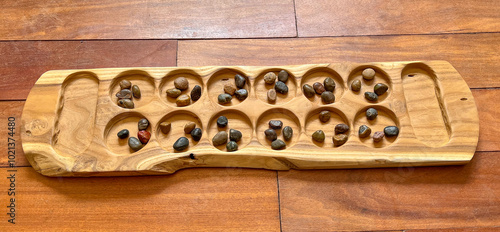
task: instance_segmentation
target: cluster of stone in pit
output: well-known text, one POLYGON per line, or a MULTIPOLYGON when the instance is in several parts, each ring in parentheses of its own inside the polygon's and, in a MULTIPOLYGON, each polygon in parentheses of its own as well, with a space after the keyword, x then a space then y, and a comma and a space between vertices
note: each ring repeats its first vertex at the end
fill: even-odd
POLYGON ((277 75, 273 72, 269 72, 264 75, 263 79, 265 84, 268 85, 274 85, 274 88, 268 90, 267 95, 267 99, 269 103, 275 103, 277 99, 277 94, 287 95, 288 91, 288 87, 286 83, 287 83, 289 75, 285 70, 281 70, 277 75), (278 79, 278 81, 275 80, 278 79))
MULTIPOLYGON (((379 131, 375 132, 374 133, 372 138, 374 143, 378 143, 382 141, 385 136, 390 137, 398 136, 399 132, 399 128, 395 126, 386 126, 383 131, 379 131)), ((370 136, 372 131, 371 128, 366 125, 361 125, 358 130, 358 136, 361 138, 366 138, 370 136)), ((375 120, 378 115, 378 111, 374 108, 368 108, 365 113, 366 116, 368 120, 375 120)))
MULTIPOLYGON (((375 91, 371 92, 368 91, 364 93, 365 98, 370 101, 374 102, 378 101, 378 97, 384 94, 388 91, 388 86, 382 83, 378 83, 374 85, 374 90, 375 91)), ((376 73, 374 69, 370 68, 367 68, 362 71, 362 76, 364 80, 369 81, 373 80, 374 78, 376 73)), ((360 80, 356 79, 358 80, 354 80, 351 84, 351 90, 355 92, 359 92, 362 84, 360 80)))
POLYGON ((129 137, 129 140, 128 138, 128 144, 130 148, 134 151, 137 151, 147 144, 151 137, 151 133, 147 130, 149 126, 149 122, 147 119, 143 118, 138 121, 138 130, 137 138, 135 137, 130 137, 129 136, 129 130, 125 129, 121 130, 117 133, 118 138, 121 139, 125 139, 129 137))
POLYGON ((304 84, 302 87, 304 95, 308 98, 313 98, 316 94, 321 96, 322 102, 325 104, 335 103, 335 96, 333 93, 335 89, 336 85, 334 80, 330 77, 328 77, 324 79, 323 84, 319 82, 315 82, 312 86, 308 84, 304 84))
MULTIPOLYGON (((213 136, 212 140, 212 144, 215 146, 220 146, 226 144, 226 150, 229 152, 237 151, 238 149, 238 143, 241 139, 242 138, 242 134, 239 130, 233 129, 229 129, 229 134, 225 131, 220 131, 213 136)), ((226 116, 219 116, 216 123, 218 128, 227 128, 229 122, 226 116)))
POLYGON ((245 88, 246 82, 246 78, 240 75, 241 74, 236 74, 234 78, 235 84, 230 83, 226 83, 223 88, 224 93, 219 94, 217 100, 218 98, 218 103, 222 105, 229 104, 232 100, 232 96, 235 96, 238 100, 242 101, 246 99, 248 96, 248 92, 245 88))
POLYGON ((178 107, 182 107, 187 106, 191 104, 191 101, 196 101, 200 99, 201 98, 202 90, 201 86, 197 85, 194 86, 189 95, 183 92, 188 90, 189 86, 189 84, 188 80, 184 77, 179 77, 174 80, 174 88, 173 88, 166 90, 166 92, 167 98, 171 98, 176 99, 176 104, 178 107))
POLYGON ((133 109, 134 105, 133 98, 137 98, 137 99, 141 98, 141 93, 140 89, 137 85, 133 85, 130 81, 126 80, 122 80, 119 84, 120 88, 120 91, 115 94, 117 95, 115 95, 118 99, 117 103, 120 107, 129 109, 133 109))
POLYGON ((278 138, 277 134, 278 134, 276 131, 282 130, 283 137, 285 141, 289 141, 292 139, 293 135, 293 129, 289 126, 285 126, 283 129, 283 122, 279 120, 270 120, 268 124, 269 124, 269 128, 264 131, 265 136, 267 140, 271 141, 271 148, 275 150, 281 150, 286 148, 286 144, 283 140, 279 139, 278 138))

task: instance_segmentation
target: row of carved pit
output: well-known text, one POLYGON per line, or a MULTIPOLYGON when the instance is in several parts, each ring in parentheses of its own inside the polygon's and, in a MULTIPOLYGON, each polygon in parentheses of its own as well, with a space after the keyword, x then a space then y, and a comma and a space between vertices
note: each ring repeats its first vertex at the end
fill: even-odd
MULTIPOLYGON (((222 130, 236 129, 242 132, 242 139, 238 143, 240 151, 256 137, 260 144, 270 149, 271 142, 266 139, 264 132, 269 126, 269 120, 281 120, 284 126, 291 126, 295 134, 290 141, 285 141, 287 148, 293 147, 298 141, 309 141, 319 147, 324 148, 335 148, 332 143, 332 138, 334 134, 334 127, 341 123, 349 125, 350 129, 347 133, 350 139, 368 146, 378 148, 387 146, 393 143, 396 138, 389 138, 380 143, 374 143, 370 138, 358 138, 358 128, 362 125, 367 125, 372 129, 372 133, 376 131, 382 131, 385 126, 399 126, 399 122, 393 112, 386 108, 376 105, 379 115, 375 120, 367 120, 365 114, 366 108, 360 110, 353 119, 349 119, 339 110, 333 107, 322 107, 309 112, 304 121, 306 125, 301 125, 301 120, 292 112, 283 108, 275 108, 262 113, 254 122, 242 112, 231 109, 221 111, 211 116, 208 125, 204 125, 198 116, 190 112, 182 110, 176 110, 167 114, 158 121, 150 121, 151 139, 157 141, 161 147, 169 152, 174 152, 173 145, 176 140, 183 136, 190 140, 190 149, 195 149, 198 143, 208 144, 212 145, 212 139, 215 134, 222 130), (189 134, 184 134, 184 126, 189 122, 194 122, 198 128, 202 129, 203 135, 199 142, 192 140, 189 134), (326 138, 324 143, 318 143, 312 140, 312 134, 317 130, 324 130, 326 138), (216 123, 218 116, 225 116, 228 120, 228 126, 224 128, 219 128, 216 123), (319 113, 326 110, 331 112, 330 121, 324 122, 319 121, 319 113), (161 131, 159 125, 163 122, 171 122, 171 130, 166 134, 161 131)), ((137 136, 137 122, 142 118, 148 118, 137 112, 126 112, 118 115, 109 121, 105 129, 104 136, 108 148, 117 155, 124 155, 132 153, 127 145, 127 141, 118 138, 116 134, 121 130, 126 129, 130 130, 130 136, 137 136)), ((225 145, 215 147, 225 152, 225 145)), ((281 131, 279 130, 277 135, 281 138, 281 131)))

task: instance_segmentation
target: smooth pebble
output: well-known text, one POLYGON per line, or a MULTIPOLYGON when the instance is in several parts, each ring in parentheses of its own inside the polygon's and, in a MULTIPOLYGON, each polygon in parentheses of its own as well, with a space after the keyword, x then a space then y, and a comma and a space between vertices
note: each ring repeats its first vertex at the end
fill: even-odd
POLYGON ((170 89, 169 88, 166 92, 167 96, 172 98, 176 98, 180 96, 182 94, 181 90, 174 88, 170 89))
POLYGON ((332 138, 334 146, 340 146, 347 142, 348 138, 349 137, 345 134, 336 134, 338 135, 334 135, 332 138))
POLYGON ((373 92, 365 92, 365 94, 364 95, 367 100, 372 101, 377 101, 378 99, 378 95, 373 92))
POLYGON ((196 128, 196 123, 193 122, 189 122, 185 124, 184 127, 184 133, 186 134, 190 134, 192 130, 196 128))
POLYGON ((130 137, 128 140, 128 144, 130 148, 134 151, 136 151, 140 150, 143 146, 143 145, 138 139, 134 137, 130 137))
POLYGON ((345 124, 341 123, 343 124, 338 124, 336 125, 334 131, 335 129, 335 134, 341 134, 347 132, 349 130, 349 126, 345 124))
POLYGON ((197 85, 195 85, 191 91, 191 95, 190 93, 191 99, 192 101, 196 101, 200 99, 201 98, 202 90, 201 86, 197 85))
POLYGON ((237 151, 238 149, 238 144, 234 141, 229 141, 226 145, 226 150, 229 152, 237 151))
POLYGON ((322 86, 324 85, 318 82, 315 82, 313 85, 313 89, 315 90, 316 94, 320 95, 327 90, 324 88, 326 87, 322 86))
POLYGON ((384 137, 384 132, 380 131, 378 131, 374 133, 373 136, 373 141, 376 143, 382 141, 382 140, 384 137))
POLYGON ((277 139, 277 134, 275 130, 271 129, 266 129, 264 132, 266 139, 272 142, 273 141, 277 139))
POLYGON ((162 133, 167 134, 170 132, 171 128, 171 123, 169 122, 161 122, 159 126, 162 133))
POLYGON ((248 96, 248 91, 245 89, 238 89, 240 90, 236 90, 234 95, 237 99, 241 101, 245 100, 248 96))
POLYGON ((173 145, 173 148, 177 151, 182 151, 189 147, 189 142, 188 138, 184 137, 180 137, 173 145))
POLYGON ((138 137, 139 141, 143 144, 147 144, 151 137, 151 136, 150 132, 149 132, 145 130, 142 130, 138 132, 138 137))
POLYGON ((335 102, 335 96, 332 92, 328 91, 324 91, 321 95, 321 98, 324 104, 330 104, 335 102))
POLYGON ((283 141, 279 139, 274 140, 271 144, 271 148, 275 150, 281 150, 286 148, 286 143, 283 141))
POLYGON ((388 86, 382 83, 377 83, 374 87, 374 91, 378 96, 382 95, 387 92, 388 88, 388 86))
POLYGON ((325 78, 325 79, 323 84, 326 91, 334 92, 332 91, 334 91, 336 86, 335 82, 332 77, 329 77, 325 78))
POLYGON ((368 137, 371 133, 371 128, 369 128, 369 127, 365 125, 361 125, 359 128, 358 133, 359 137, 362 138, 368 137))
POLYGON ((357 92, 361 90, 361 81, 359 80, 354 80, 351 84, 351 89, 352 91, 357 92))
POLYGON ((223 116, 219 116, 217 120, 217 125, 219 128, 223 128, 227 126, 228 125, 228 121, 227 117, 223 116))
POLYGON ((127 80, 121 80, 119 84, 121 89, 130 89, 131 87, 131 82, 127 80))
POLYGON ((397 136, 399 134, 399 130, 398 127, 394 126, 388 126, 384 128, 384 132, 385 136, 390 137, 397 136))
POLYGON ((322 142, 324 142, 325 138, 325 134, 322 130, 318 130, 316 131, 312 134, 312 138, 313 140, 321 143, 322 142))
POLYGON ((274 89, 269 89, 269 91, 267 93, 267 98, 268 102, 274 103, 276 101, 277 93, 276 95, 276 90, 274 89))
POLYGON ((281 94, 287 94, 289 90, 287 85, 283 82, 281 81, 277 81, 274 87, 275 91, 281 94))
POLYGON ((292 139, 293 135, 293 131, 292 127, 288 126, 285 126, 282 131, 283 135, 285 141, 288 141, 292 139))
POLYGON ((283 82, 287 82, 289 75, 287 71, 283 70, 281 70, 278 75, 278 80, 283 82))
POLYGON ((233 97, 229 94, 224 93, 219 95, 218 96, 218 100, 219 104, 227 104, 231 102, 232 98, 233 97))
POLYGON ((238 130, 234 129, 230 129, 229 134, 229 138, 231 141, 235 141, 236 142, 240 141, 242 137, 242 133, 238 130))
POLYGON ((369 108, 365 111, 367 112, 365 113, 368 120, 372 120, 376 118, 378 115, 378 111, 374 108, 369 108))
POLYGON ((145 130, 147 129, 149 125, 149 121, 145 118, 143 118, 139 120, 138 123, 138 128, 139 132, 141 130, 145 130))
POLYGON ((127 138, 129 135, 129 130, 125 129, 121 130, 117 133, 117 136, 121 139, 127 138))
POLYGON ((174 80, 174 84, 175 88, 179 89, 180 90, 185 90, 189 88, 189 84, 188 80, 184 77, 179 77, 174 80))
POLYGON ((195 141, 199 141, 201 139, 202 135, 202 130, 199 128, 195 128, 190 132, 192 133, 190 133, 193 140, 195 141))
POLYGON ((237 88, 242 89, 245 87, 246 82, 246 78, 240 75, 241 74, 236 74, 235 77, 235 84, 237 88))
POLYGON ((326 110, 322 111, 319 114, 319 118, 320 122, 323 122, 324 123, 329 121, 331 117, 331 115, 330 111, 326 110))
POLYGON ((367 68, 363 70, 362 75, 365 80, 371 80, 375 77, 375 73, 376 73, 374 69, 370 68, 367 68))
POLYGON ((220 131, 212 138, 212 142, 214 146, 218 146, 227 143, 228 137, 228 135, 226 131, 220 131))
POLYGON ((283 125, 283 122, 279 120, 270 120, 269 123, 269 127, 272 129, 281 129, 283 125))
POLYGON ((308 98, 311 98, 315 96, 315 91, 313 87, 312 86, 308 84, 304 84, 302 88, 303 90, 304 96, 308 98))
POLYGON ((120 99, 131 99, 132 97, 132 91, 129 89, 124 89, 120 90, 118 93, 117 92, 115 96, 120 99))
POLYGON ((137 98, 137 99, 141 98, 141 93, 140 89, 137 85, 133 85, 132 88, 133 97, 137 98))
POLYGON ((176 101, 176 105, 179 107, 188 106, 190 104, 190 100, 191 100, 189 95, 185 94, 183 94, 178 97, 177 97, 176 101))

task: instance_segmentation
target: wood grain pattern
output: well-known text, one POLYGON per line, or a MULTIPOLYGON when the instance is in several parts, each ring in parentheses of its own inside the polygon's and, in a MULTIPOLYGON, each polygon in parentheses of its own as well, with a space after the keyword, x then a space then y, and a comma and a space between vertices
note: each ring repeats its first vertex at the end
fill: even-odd
POLYGON ((123 66, 134 67, 140 66, 144 67, 153 66, 176 66, 176 58, 177 42, 168 40, 156 41, 157 40, 145 41, 138 40, 122 41, 34 41, 0 42, 0 76, 0 91, 2 92, 0 100, 13 99, 26 99, 30 90, 38 78, 46 71, 56 69, 108 68, 119 67, 123 66))
MULTIPOLYGON (((500 126, 495 116, 496 115, 500 115, 500 108, 496 106, 497 102, 500 102, 500 89, 472 89, 471 91, 477 104, 480 127, 479 132, 479 139, 476 151, 496 151, 500 150, 500 137, 495 135, 500 134, 500 126)), ((24 105, 24 101, 0 101, 0 120, 6 123, 8 117, 13 116, 20 120, 22 110, 24 105)), ((17 151, 16 164, 19 166, 31 166, 25 157, 23 151, 20 146, 17 151)), ((0 157, 0 166, 7 166, 7 158, 3 153, 0 157)), ((5 141, 0 141, 0 150, 7 150, 5 141)), ((0 134, 7 134, 6 127, 0 127, 0 134)), ((20 134, 16 132, 15 139, 20 142, 20 134)))
POLYGON ((498 152, 478 152, 470 163, 464 166, 415 168, 411 167, 393 169, 298 171, 279 172, 280 201, 283 231, 297 231, 352 230, 357 231, 376 230, 423 229, 469 227, 491 227, 498 226, 500 215, 500 171, 500 157, 498 152))
POLYGON ((16 126, 15 127, 13 139, 14 139, 16 144, 15 154, 16 156, 14 160, 15 161, 14 165, 19 166, 29 166, 29 162, 27 161, 23 151, 22 146, 20 132, 19 128, 21 127, 21 115, 24 105, 24 101, 0 101, 0 122, 2 126, 0 129, 0 135, 2 138, 0 141, 0 147, 4 152, 0 154, 0 167, 8 167, 10 163, 8 157, 8 137, 10 132, 8 129, 8 117, 15 117, 16 126))
POLYGON ((498 13, 500 7, 495 0, 479 0, 475 1, 459 0, 455 1, 451 4, 437 0, 426 0, 417 2, 400 0, 388 1, 381 0, 371 1, 358 0, 350 1, 334 1, 322 0, 318 1, 304 0, 295 0, 299 37, 326 36, 371 35, 404 34, 462 33, 481 32, 500 32, 500 17, 498 13))
POLYGON ((478 105, 478 110, 480 126, 480 134, 479 139, 478 146, 477 150, 484 151, 500 151, 500 139, 498 135, 500 134, 500 123, 496 115, 500 115, 500 107, 498 107, 500 100, 500 89, 494 89, 492 90, 473 90, 472 92, 478 105))
POLYGON ((500 33, 490 34, 442 35, 387 36, 342 37, 333 38, 283 39, 215 40, 187 41, 179 41, 178 66, 229 65, 286 65, 310 63, 349 62, 395 61, 408 60, 447 60, 458 70, 471 88, 490 87, 500 87, 500 81, 495 71, 500 60, 500 33))
MULTIPOLYGON (((16 180, 17 185, 16 202, 17 217, 15 226, 6 222, 0 223, 0 231, 142 231, 147 230, 176 231, 280 231, 277 195, 276 172, 259 170, 219 168, 179 171, 176 175, 166 176, 108 178, 50 178, 42 176, 29 167, 17 169, 16 180)), ((6 168, 0 168, 0 186, 5 188, 8 184, 6 168)), ((0 195, 0 201, 6 204, 10 197, 6 193, 0 195)), ((1 216, 6 220, 7 216, 1 216)))
POLYGON ((107 39, 155 39, 178 38, 243 38, 266 37, 285 37, 296 36, 294 8, 292 0, 282 1, 257 0, 248 5, 243 2, 218 0, 208 2, 189 0, 166 1, 152 0, 145 1, 137 0, 126 1, 110 0, 92 0, 75 3, 69 0, 59 1, 37 2, 30 0, 9 0, 3 2, 3 22, 0 26, 0 40, 52 40, 107 39))
POLYGON ((204 67, 66 70, 46 72, 31 91, 24 107, 21 132, 25 154, 34 168, 42 174, 51 176, 96 175, 124 175, 134 171, 138 174, 170 174, 181 168, 230 166, 262 168, 280 170, 299 169, 352 168, 399 166, 407 164, 413 166, 462 164, 471 160, 477 145, 479 124, 474 99, 468 87, 454 68, 445 61, 370 63, 365 64, 347 63, 269 67, 204 67), (233 73, 240 73, 248 77, 250 96, 242 103, 233 102, 231 106, 222 106, 217 103, 217 96, 222 92, 222 88, 214 88, 212 83, 235 77, 233 73), (279 99, 276 104, 270 104, 259 98, 259 86, 264 86, 263 75, 270 71, 278 71, 283 69, 290 73, 288 98, 279 99), (202 88, 204 93, 200 99, 188 107, 180 108, 163 96, 166 89, 173 87, 173 80, 178 76, 187 76, 192 87, 197 82, 202 88), (360 73, 367 66, 378 71, 373 81, 365 83, 365 87, 383 81, 389 84, 390 91, 375 104, 371 104, 362 95, 350 91, 347 86, 355 79, 362 79, 360 73), (211 139, 218 130, 214 123, 219 115, 227 115, 233 128, 244 132, 245 136, 236 152, 228 153, 224 146, 213 147, 211 139), (145 116, 151 123, 152 138, 144 148, 137 152, 130 151, 125 143, 117 143, 116 133, 123 128, 130 129, 133 137, 138 120, 145 116), (304 97, 299 86, 324 79, 323 74, 337 79, 336 102, 329 105, 304 97), (270 119, 278 119, 295 129, 294 138, 287 142, 287 149, 280 151, 271 150, 270 145, 263 135, 270 119), (205 136, 197 143, 192 143, 187 151, 175 152, 171 145, 185 133, 179 129, 185 124, 170 117, 180 113, 184 119, 192 117, 205 136), (331 141, 333 133, 325 127, 333 127, 338 123, 333 120, 327 125, 318 123, 317 113, 327 109, 352 128, 348 134, 350 139, 341 147, 334 147, 331 141), (118 82, 127 79, 140 86, 144 94, 136 103, 136 109, 130 110, 117 107, 115 94, 119 89, 118 82), (359 139, 356 132, 363 123, 378 131, 389 125, 397 125, 401 132, 396 139, 389 137, 379 144, 367 139, 359 139), (425 104, 430 106, 435 102, 437 118, 441 118, 442 124, 430 123, 416 127, 414 121, 429 111, 413 105, 425 104), (315 126, 324 129, 328 139, 324 144, 314 144, 310 138, 315 126), (428 131, 445 130, 443 143, 428 145, 424 137, 431 136, 428 131), (175 124, 166 138, 162 138, 157 125, 165 121, 175 124), (378 109, 380 113, 376 120, 366 122, 365 111, 369 105, 378 109), (403 92, 415 88, 422 90, 428 88, 434 95, 407 94, 403 92), (428 78, 430 82, 429 86, 422 86, 419 81, 408 81, 419 77, 428 78), (84 99, 85 94, 90 99, 96 96, 97 105, 84 99), (90 89, 96 89, 92 95, 90 89))
POLYGON ((500 230, 500 226, 496 226, 494 227, 476 227, 456 228, 449 228, 429 229, 425 229, 405 230, 405 232, 496 232, 500 230))

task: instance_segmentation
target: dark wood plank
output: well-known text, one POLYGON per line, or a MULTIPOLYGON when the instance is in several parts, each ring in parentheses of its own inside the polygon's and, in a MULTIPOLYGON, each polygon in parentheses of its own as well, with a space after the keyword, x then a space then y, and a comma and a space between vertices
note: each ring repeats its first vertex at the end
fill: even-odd
POLYGON ((169 40, 131 40, 129 41, 38 41, 34 42, 30 41, 20 42, 0 42, 0 80, 0 100, 11 99, 26 99, 29 91, 39 77, 48 70, 63 69, 99 68, 116 67, 165 66, 176 66, 176 58, 177 42, 169 40))
POLYGON ((500 79, 496 73, 497 68, 500 61, 500 33, 491 34, 443 35, 411 36, 384 36, 294 39, 281 39, 217 40, 179 41, 178 66, 225 65, 277 65, 340 62, 344 61, 357 62, 421 60, 447 60, 460 72, 471 88, 486 87, 500 87, 500 79))
POLYGON ((432 229, 421 229, 409 230, 405 230, 405 232, 496 232, 500 231, 500 226, 498 227, 478 227, 458 228, 450 228, 444 229, 446 228, 432 229))
MULTIPOLYGON (((277 194, 276 172, 261 170, 212 168, 184 170, 169 176, 85 178, 50 178, 39 175, 31 168, 18 168, 16 175, 16 208, 17 214, 16 225, 9 225, 4 210, 0 227, 1 231, 136 231, 280 231, 277 194)), ((0 186, 7 191, 9 184, 7 168, 0 168, 0 186)), ((6 207, 10 198, 6 192, 0 195, 0 202, 6 207)))
POLYGON ((500 122, 498 119, 498 115, 500 115, 500 107, 498 107, 500 100, 500 89, 478 89, 472 91, 473 95, 475 99, 478 110, 480 127, 479 140, 477 150, 480 151, 500 151, 500 122))
POLYGON ((258 0, 249 2, 229 1, 220 0, 210 1, 177 0, 171 1, 150 0, 146 1, 138 0, 125 1, 111 0, 91 0, 74 2, 69 0, 59 1, 8 0, 2 2, 2 24, 0 24, 0 40, 52 40, 107 39, 156 39, 179 38, 244 38, 267 37, 285 37, 296 36, 295 18, 293 1, 265 0, 258 0))
POLYGON ((0 101, 0 150, 3 151, 0 155, 0 167, 8 167, 12 165, 17 166, 30 166, 30 165, 23 153, 22 144, 20 136, 21 121, 21 117, 22 111, 24 105, 24 101, 0 101), (15 154, 8 154, 8 138, 11 138, 15 140, 15 154), (9 121, 8 122, 9 117, 15 118, 14 132, 14 136, 12 137, 7 133, 11 132, 8 125, 9 121), (14 155, 15 157, 11 156, 9 160, 9 155, 14 155), (8 162, 12 160, 15 162, 8 162))
POLYGON ((358 0, 350 1, 335 1, 321 0, 317 1, 305 0, 295 0, 299 37, 330 36, 365 35, 408 34, 453 33, 486 32, 500 32, 500 6, 496 0, 478 0, 474 1, 462 0, 450 2, 437 0, 409 1, 400 0, 390 1, 379 0, 371 1, 358 0))
POLYGON ((500 152, 477 152, 471 163, 464 166, 437 167, 345 170, 288 171, 279 172, 280 200, 282 223, 283 231, 363 230, 433 229, 438 228, 479 227, 492 227, 500 225, 500 168, 500 152))

